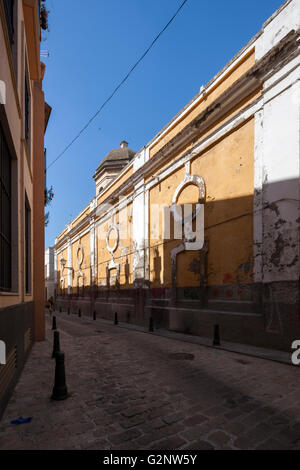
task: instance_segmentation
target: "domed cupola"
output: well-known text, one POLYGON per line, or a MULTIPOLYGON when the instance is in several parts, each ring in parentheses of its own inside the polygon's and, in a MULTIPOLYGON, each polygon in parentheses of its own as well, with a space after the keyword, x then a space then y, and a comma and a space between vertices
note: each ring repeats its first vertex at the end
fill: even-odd
POLYGON ((111 150, 101 162, 95 172, 93 177, 95 181, 96 185, 96 196, 106 187, 110 184, 125 166, 131 161, 134 156, 136 152, 128 148, 128 144, 124 139, 121 143, 119 148, 111 150))

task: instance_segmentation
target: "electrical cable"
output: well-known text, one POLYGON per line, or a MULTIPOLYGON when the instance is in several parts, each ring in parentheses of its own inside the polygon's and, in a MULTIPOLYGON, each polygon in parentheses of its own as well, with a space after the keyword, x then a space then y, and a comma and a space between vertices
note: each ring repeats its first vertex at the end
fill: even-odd
POLYGON ((100 113, 105 106, 106 106, 116 93, 127 80, 132 73, 139 64, 149 52, 154 45, 163 33, 169 26, 173 21, 188 0, 184 0, 169 21, 154 39, 145 51, 125 76, 119 83, 108 98, 106 99, 97 111, 88 121, 75 137, 72 140, 56 158, 51 162, 47 168, 47 170, 59 160, 74 143, 83 133, 100 113))

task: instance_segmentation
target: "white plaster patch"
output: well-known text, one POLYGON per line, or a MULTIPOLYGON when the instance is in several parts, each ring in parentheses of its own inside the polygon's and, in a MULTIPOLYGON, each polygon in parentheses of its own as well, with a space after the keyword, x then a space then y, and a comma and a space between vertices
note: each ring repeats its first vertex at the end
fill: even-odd
POLYGON ((141 151, 137 153, 134 157, 133 164, 133 170, 134 172, 138 170, 138 169, 144 165, 145 161, 145 149, 142 149, 141 151))
POLYGON ((254 231, 253 234, 253 257, 254 261, 253 270, 254 282, 262 282, 262 249, 263 235, 262 230, 263 226, 262 219, 262 206, 263 202, 262 198, 263 178, 263 167, 262 169, 263 161, 263 110, 261 110, 255 114, 255 127, 254 134, 255 138, 254 159, 254 203, 253 226, 254 231))
POLYGON ((4 81, 0 80, 0 104, 5 105, 6 103, 6 85, 4 81))
POLYGON ((0 340, 0 363, 1 365, 5 365, 6 363, 6 345, 4 341, 0 340))
MULTIPOLYGON (((286 281, 295 281, 299 279, 300 266, 299 255, 299 222, 300 212, 299 189, 300 163, 299 159, 300 151, 300 104, 295 102, 295 97, 299 92, 300 82, 295 80, 296 70, 282 80, 291 80, 291 86, 287 87, 282 92, 280 81, 273 89, 273 95, 264 106, 262 163, 263 169, 263 244, 262 248, 263 256, 263 282, 286 281), (276 87, 280 89, 280 94, 276 93, 276 87)), ((297 73, 299 78, 299 67, 297 73)))
POLYGON ((133 210, 132 217, 133 215, 132 228, 132 236, 134 249, 133 260, 133 276, 134 280, 138 279, 145 278, 145 273, 144 269, 145 263, 145 253, 144 255, 145 242, 145 190, 144 186, 140 187, 136 187, 136 191, 134 195, 133 204, 133 210))
POLYGON ((68 240, 68 248, 67 252, 68 260, 67 259, 68 267, 68 293, 71 293, 72 285, 72 270, 73 272, 72 265, 72 247, 71 240, 68 240))

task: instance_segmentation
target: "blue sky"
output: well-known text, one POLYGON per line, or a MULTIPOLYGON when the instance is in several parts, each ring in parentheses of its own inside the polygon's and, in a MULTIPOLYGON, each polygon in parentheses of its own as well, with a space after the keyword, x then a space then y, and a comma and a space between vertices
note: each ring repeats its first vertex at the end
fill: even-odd
MULTIPOLYGON (((93 174, 99 163, 112 148, 118 147, 123 138, 129 142, 129 147, 137 151, 144 145, 215 75, 261 28, 264 21, 282 4, 284 0, 252 0, 248 3, 237 0, 217 0, 211 1, 189 0, 179 14, 125 84, 86 131, 63 156, 49 170, 47 176, 47 187, 53 186, 55 196, 50 206, 50 221, 46 231, 46 247, 54 244, 55 237, 64 229, 65 225, 87 205, 95 194, 93 174)), ((49 51, 50 57, 44 60, 47 68, 44 83, 46 100, 53 108, 45 139, 48 164, 52 162, 97 110, 175 12, 183 0, 46 0, 49 13, 49 31, 45 35, 40 49, 49 51)))

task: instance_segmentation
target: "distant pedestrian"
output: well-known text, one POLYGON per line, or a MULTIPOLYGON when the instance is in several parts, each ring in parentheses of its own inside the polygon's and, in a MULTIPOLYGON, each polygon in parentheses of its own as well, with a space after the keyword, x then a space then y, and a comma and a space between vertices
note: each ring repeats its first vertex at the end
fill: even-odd
POLYGON ((48 300, 49 305, 49 309, 50 319, 52 318, 52 314, 54 305, 54 300, 52 295, 48 300))

